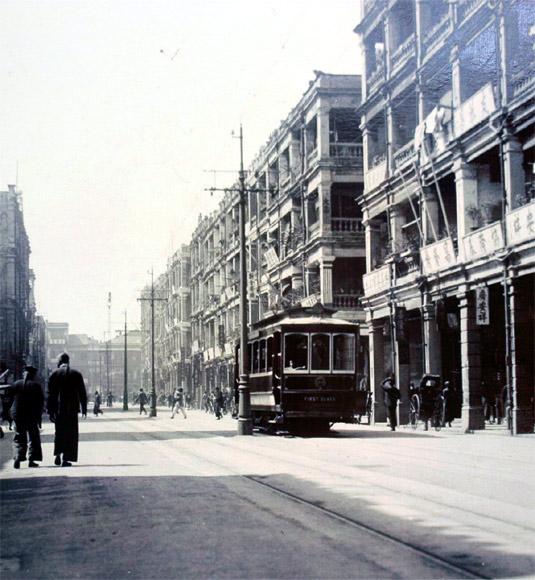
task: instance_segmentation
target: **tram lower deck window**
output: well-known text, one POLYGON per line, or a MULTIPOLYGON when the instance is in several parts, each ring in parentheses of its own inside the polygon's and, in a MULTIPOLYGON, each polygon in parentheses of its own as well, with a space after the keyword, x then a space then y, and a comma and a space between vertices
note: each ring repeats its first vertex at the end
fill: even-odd
POLYGON ((333 334, 333 348, 334 354, 333 367, 335 371, 354 371, 355 365, 355 337, 351 334, 333 334))
POLYGON ((308 335, 300 333, 291 333, 286 335, 285 336, 285 352, 284 350, 285 371, 308 371, 308 335))
POLYGON ((311 339, 311 371, 330 371, 330 334, 318 333, 316 334, 312 334, 311 339))

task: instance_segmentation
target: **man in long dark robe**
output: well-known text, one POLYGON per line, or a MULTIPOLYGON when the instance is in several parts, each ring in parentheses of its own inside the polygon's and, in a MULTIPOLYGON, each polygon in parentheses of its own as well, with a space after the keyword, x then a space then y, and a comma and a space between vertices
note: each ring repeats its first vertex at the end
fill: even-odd
POLYGON ((59 466, 68 467, 78 460, 78 414, 81 410, 84 420, 87 414, 87 395, 83 378, 80 372, 69 367, 69 354, 63 353, 58 360, 58 369, 50 375, 48 387, 49 393, 47 406, 51 421, 55 423, 55 436, 54 445, 55 465, 59 466))

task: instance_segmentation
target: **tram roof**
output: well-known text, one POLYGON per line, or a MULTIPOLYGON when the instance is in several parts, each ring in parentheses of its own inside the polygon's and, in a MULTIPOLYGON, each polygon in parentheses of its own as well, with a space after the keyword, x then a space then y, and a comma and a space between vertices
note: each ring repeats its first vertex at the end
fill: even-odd
POLYGON ((325 307, 320 304, 310 307, 295 307, 289 310, 275 314, 269 317, 259 321, 252 325, 253 333, 270 328, 281 326, 296 326, 300 327, 311 326, 340 326, 349 328, 359 327, 358 323, 339 318, 335 318, 331 315, 337 311, 333 309, 325 307))

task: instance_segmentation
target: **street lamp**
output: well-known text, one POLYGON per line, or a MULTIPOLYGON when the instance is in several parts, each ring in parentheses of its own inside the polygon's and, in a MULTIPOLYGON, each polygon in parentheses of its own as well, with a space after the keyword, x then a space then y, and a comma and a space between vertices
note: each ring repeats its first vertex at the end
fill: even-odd
POLYGON ((239 230, 240 252, 240 361, 239 359, 240 371, 238 385, 239 396, 238 419, 238 435, 252 435, 253 431, 252 426, 252 422, 250 398, 250 390, 248 382, 249 378, 247 366, 247 346, 248 342, 247 313, 246 239, 245 236, 245 209, 246 199, 245 178, 243 158, 243 132, 242 125, 240 125, 240 162, 239 185, 239 230))
POLYGON ((150 298, 138 298, 138 301, 149 301, 151 305, 151 395, 151 404, 149 417, 157 417, 156 400, 155 373, 155 320, 154 303, 157 301, 166 301, 166 298, 156 298, 154 294, 154 281, 153 270, 151 270, 151 291, 150 298))

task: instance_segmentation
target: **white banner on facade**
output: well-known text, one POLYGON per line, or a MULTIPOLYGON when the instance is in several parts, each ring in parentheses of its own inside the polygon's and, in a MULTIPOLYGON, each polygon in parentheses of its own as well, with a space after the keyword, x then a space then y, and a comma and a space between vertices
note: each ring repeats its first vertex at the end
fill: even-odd
POLYGON ((501 226, 501 222, 497 222, 488 226, 464 236, 463 241, 464 252, 466 260, 473 260, 489 256, 495 252, 503 249, 504 245, 503 235, 501 226))
POLYGON ((264 255, 266 259, 268 269, 271 269, 278 265, 279 261, 279 258, 274 248, 270 248, 268 249, 267 249, 264 255))
POLYGON ((482 287, 476 288, 476 325, 490 325, 489 304, 489 292, 488 287, 482 287))
POLYGON ((456 261, 456 257, 454 247, 451 238, 445 238, 421 249, 421 256, 424 272, 427 275, 446 269, 455 265, 456 261))
POLYGON ((506 220, 507 226, 507 236, 509 244, 514 245, 530 240, 535 239, 535 201, 514 210, 507 214, 506 220))

